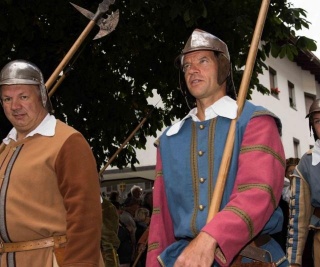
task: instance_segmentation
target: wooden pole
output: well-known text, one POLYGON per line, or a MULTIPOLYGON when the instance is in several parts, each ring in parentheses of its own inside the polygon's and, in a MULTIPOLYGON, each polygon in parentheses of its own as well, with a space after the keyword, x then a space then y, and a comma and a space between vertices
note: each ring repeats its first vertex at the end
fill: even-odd
POLYGON ((137 131, 138 131, 148 118, 149 117, 149 113, 139 124, 131 133, 121 145, 118 149, 112 156, 105 165, 100 171, 99 174, 99 178, 102 175, 105 170, 113 161, 116 157, 122 150, 124 147, 131 139, 137 131))
POLYGON ((150 116, 155 107, 156 107, 161 100, 160 100, 154 105, 153 109, 148 112, 148 113, 139 124, 131 133, 125 140, 115 153, 112 156, 105 165, 100 171, 99 173, 99 177, 101 177, 106 168, 111 164, 116 157, 122 150, 124 147, 131 139, 134 135, 142 126, 145 122, 150 116))
POLYGON ((69 62, 75 53, 79 48, 96 24, 100 27, 100 32, 103 25, 104 32, 97 35, 94 39, 100 38, 113 31, 118 23, 119 17, 119 13, 117 10, 114 15, 104 21, 99 21, 104 14, 108 11, 110 4, 115 3, 107 0, 102 0, 104 1, 100 3, 96 13, 91 17, 91 12, 88 11, 71 3, 78 10, 85 16, 90 18, 90 21, 86 27, 82 32, 58 66, 49 78, 45 84, 46 88, 47 88, 48 92, 50 91, 52 86, 55 82, 61 72, 66 66, 69 62), (106 29, 106 27, 110 28, 107 30, 106 29))
POLYGON ((78 53, 77 55, 69 65, 66 69, 63 69, 63 73, 56 81, 53 87, 51 85, 50 91, 48 91, 48 96, 50 97, 54 94, 57 89, 62 83, 65 79, 70 73, 73 69, 73 67, 76 61, 77 60, 84 49, 86 45, 86 43, 78 53))
POLYGON ((49 78, 45 84, 46 87, 49 92, 51 88, 51 87, 56 80, 60 73, 66 66, 75 53, 88 35, 95 25, 96 21, 91 20, 88 24, 84 30, 70 49, 58 66, 49 78))
POLYGON ((136 267, 142 254, 143 254, 147 247, 148 238, 149 234, 149 226, 144 232, 137 243, 138 245, 138 253, 136 257, 132 266, 132 267, 136 267))
POLYGON ((225 147, 217 179, 208 213, 207 222, 209 222, 219 211, 225 186, 233 151, 235 135, 236 125, 237 120, 240 116, 242 112, 251 78, 253 69, 255 62, 259 44, 261 37, 270 2, 270 0, 262 0, 262 2, 259 13, 253 36, 248 55, 242 79, 239 90, 237 102, 238 106, 238 111, 237 118, 232 120, 227 138, 225 147))
POLYGON ((55 93, 57 89, 65 79, 66 77, 66 76, 64 73, 56 82, 49 92, 48 91, 48 96, 50 97, 55 93))

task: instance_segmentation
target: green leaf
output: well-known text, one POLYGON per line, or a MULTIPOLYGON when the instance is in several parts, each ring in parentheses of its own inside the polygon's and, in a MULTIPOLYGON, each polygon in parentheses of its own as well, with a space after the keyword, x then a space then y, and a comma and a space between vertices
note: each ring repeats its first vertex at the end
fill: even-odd
POLYGON ((302 49, 306 49, 310 51, 315 51, 317 50, 317 46, 315 41, 309 38, 302 36, 301 36, 297 39, 296 44, 296 46, 302 49))
POLYGON ((276 44, 273 43, 271 46, 271 55, 276 58, 276 56, 277 58, 281 50, 281 47, 276 44))

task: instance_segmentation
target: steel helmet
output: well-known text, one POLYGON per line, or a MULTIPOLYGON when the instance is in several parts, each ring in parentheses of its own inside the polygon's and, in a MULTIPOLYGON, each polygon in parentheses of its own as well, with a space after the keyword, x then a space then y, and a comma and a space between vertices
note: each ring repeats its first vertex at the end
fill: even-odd
POLYGON ((194 51, 207 50, 218 52, 218 63, 219 67, 218 72, 218 83, 221 85, 226 79, 230 73, 230 57, 227 45, 221 40, 217 37, 209 33, 199 29, 195 29, 189 38, 184 48, 179 56, 175 60, 175 65, 180 68, 182 67, 183 59, 185 54, 189 53, 194 51))
POLYGON ((315 99, 313 103, 312 104, 309 109, 309 113, 306 116, 306 118, 309 118, 309 124, 310 134, 312 129, 314 136, 315 141, 319 138, 313 126, 312 118, 312 114, 316 112, 320 112, 320 97, 319 99, 315 99))
POLYGON ((309 113, 306 116, 306 118, 310 117, 310 116, 313 112, 317 112, 320 111, 320 97, 319 99, 315 99, 313 103, 312 104, 309 109, 309 113))
POLYGON ((34 64, 25 60, 15 60, 6 64, 2 69, 0 73, 0 86, 3 85, 25 84, 30 85, 39 85, 40 92, 43 106, 50 112, 52 112, 52 106, 48 96, 46 88, 44 83, 44 79, 42 73, 38 67, 34 64))

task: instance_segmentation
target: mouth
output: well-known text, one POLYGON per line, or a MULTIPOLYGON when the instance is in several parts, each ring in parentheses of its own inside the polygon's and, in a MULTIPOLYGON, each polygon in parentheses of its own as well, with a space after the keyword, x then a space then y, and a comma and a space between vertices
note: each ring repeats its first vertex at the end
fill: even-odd
POLYGON ((198 79, 195 79, 191 80, 190 84, 193 85, 195 85, 201 82, 203 80, 198 79))
POLYGON ((24 114, 13 114, 13 117, 17 119, 22 119, 24 116, 24 114))

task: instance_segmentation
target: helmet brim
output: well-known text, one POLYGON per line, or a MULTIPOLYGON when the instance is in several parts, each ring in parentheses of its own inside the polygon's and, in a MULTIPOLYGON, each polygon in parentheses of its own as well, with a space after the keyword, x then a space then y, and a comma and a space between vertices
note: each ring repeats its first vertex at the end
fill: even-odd
POLYGON ((39 85, 40 83, 39 81, 26 79, 13 78, 9 78, 9 79, 2 80, 0 83, 0 85, 11 85, 18 84, 35 85, 39 85))

